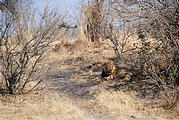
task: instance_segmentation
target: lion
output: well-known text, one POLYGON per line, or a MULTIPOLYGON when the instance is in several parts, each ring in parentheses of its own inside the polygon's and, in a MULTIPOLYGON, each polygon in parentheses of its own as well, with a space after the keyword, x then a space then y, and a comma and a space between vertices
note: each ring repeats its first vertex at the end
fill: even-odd
POLYGON ((113 61, 109 61, 105 63, 104 63, 103 67, 104 65, 101 75, 102 80, 108 79, 106 80, 117 78, 122 79, 126 78, 124 79, 129 79, 131 75, 124 69, 117 68, 114 63, 113 61))
POLYGON ((114 72, 115 74, 116 69, 115 65, 113 61, 109 61, 105 63, 104 63, 103 67, 104 65, 101 75, 102 78, 113 77, 114 72))

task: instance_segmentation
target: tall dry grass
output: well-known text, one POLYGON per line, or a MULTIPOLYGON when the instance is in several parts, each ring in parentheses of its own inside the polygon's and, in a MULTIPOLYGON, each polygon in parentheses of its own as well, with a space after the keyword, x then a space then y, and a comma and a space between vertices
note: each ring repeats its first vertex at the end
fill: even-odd
POLYGON ((148 120, 152 119, 163 120, 172 119, 176 120, 178 119, 176 111, 174 109, 174 114, 171 114, 171 110, 170 112, 168 112, 164 109, 161 107, 157 107, 145 106, 145 103, 146 101, 140 99, 135 96, 135 92, 134 94, 132 93, 128 94, 122 91, 110 91, 104 90, 96 97, 98 104, 102 105, 108 108, 111 114, 112 114, 118 118, 119 120, 123 119, 127 120, 135 118, 138 119, 148 119, 148 120))
POLYGON ((12 96, 8 96, 0 97, 0 120, 93 120, 90 118, 86 117, 84 112, 77 106, 73 104, 71 100, 65 97, 60 97, 56 94, 52 95, 54 96, 49 96, 42 94, 32 94, 30 95, 22 95, 14 97, 12 96))

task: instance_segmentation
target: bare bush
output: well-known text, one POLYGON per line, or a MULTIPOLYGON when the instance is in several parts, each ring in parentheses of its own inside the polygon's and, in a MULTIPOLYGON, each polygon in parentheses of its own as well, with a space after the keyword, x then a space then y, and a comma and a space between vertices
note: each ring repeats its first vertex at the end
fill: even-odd
MULTIPOLYGON (((143 35, 141 39, 142 44, 139 55, 141 57, 140 60, 142 64, 143 62, 143 69, 148 77, 154 81, 155 81, 158 86, 160 89, 165 91, 165 94, 170 102, 177 96, 177 88, 179 81, 179 51, 178 53, 179 47, 179 21, 178 23, 179 17, 179 5, 178 1, 162 1, 158 0, 156 1, 143 3, 142 9, 144 9, 144 13, 146 16, 146 23, 143 24, 143 27, 139 27, 141 31, 140 36, 143 35), (151 36, 155 40, 151 41, 148 41, 149 37, 146 36, 151 36)), ((170 103, 173 104, 175 103, 170 103)))
POLYGON ((59 35, 59 31, 63 26, 63 20, 64 16, 59 15, 56 9, 49 12, 48 8, 45 8, 44 12, 38 15, 36 11, 32 9, 32 3, 29 1, 16 1, 16 8, 15 8, 18 12, 18 17, 14 17, 14 15, 7 9, 1 10, 0 24, 1 26, 0 32, 1 38, 0 37, 1 45, 0 53, 1 57, 0 59, 1 65, 1 69, 0 71, 3 77, 1 81, 5 81, 5 85, 10 94, 15 94, 18 92, 29 92, 37 88, 37 87, 43 80, 40 75, 35 74, 39 71, 39 65, 44 58, 49 48, 49 46, 59 35), (36 81, 34 85, 26 91, 24 89, 31 81, 36 81))
MULTIPOLYGON (((135 26, 136 21, 132 19, 134 19, 134 17, 131 17, 131 15, 127 13, 131 11, 127 9, 125 9, 123 8, 128 6, 122 1, 112 0, 107 0, 103 2, 103 8, 100 9, 104 10, 100 13, 102 19, 101 20, 99 23, 101 24, 100 29, 98 32, 99 35, 103 40, 110 39, 110 40, 113 44, 113 48, 117 57, 117 58, 121 60, 124 53, 128 52, 134 49, 135 48, 129 48, 125 47, 128 45, 126 43, 128 42, 130 37, 135 34, 135 26)), ((98 12, 97 9, 96 12, 98 12)), ((99 18, 100 17, 96 18, 99 19, 99 18)), ((135 12, 137 12, 136 10, 135 12)))
MULTIPOLYGON (((173 105, 177 100, 178 93, 177 88, 179 84, 179 55, 179 24, 179 4, 178 0, 168 1, 157 0, 141 1, 124 1, 114 0, 110 2, 112 6, 111 8, 114 16, 115 22, 119 20, 119 28, 126 26, 129 26, 128 29, 123 29, 126 33, 127 36, 131 35, 131 30, 128 32, 125 30, 132 29, 134 31, 138 34, 138 39, 140 40, 139 45, 137 45, 138 54, 135 61, 133 63, 137 69, 142 77, 142 79, 148 79, 153 80, 158 87, 160 91, 164 91, 164 97, 168 96, 167 97, 168 101, 173 105)), ((120 48, 120 44, 115 44, 116 48, 120 48)), ((111 40, 116 41, 111 35, 110 37, 111 40)), ((113 23, 114 29, 117 26, 113 23)), ((115 32, 110 32, 113 33, 115 32)))

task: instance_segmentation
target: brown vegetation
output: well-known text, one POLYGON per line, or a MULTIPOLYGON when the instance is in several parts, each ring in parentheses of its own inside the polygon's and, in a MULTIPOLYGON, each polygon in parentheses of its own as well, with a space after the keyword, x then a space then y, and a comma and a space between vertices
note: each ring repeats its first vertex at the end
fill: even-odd
POLYGON ((0 3, 1 18, 3 22, 0 22, 0 40, 1 44, 0 47, 1 58, 0 93, 4 93, 0 97, 0 103, 1 107, 0 118, 5 119, 90 119, 88 120, 109 119, 178 119, 179 111, 179 40, 178 34, 179 24, 179 5, 178 0, 168 1, 155 0, 153 1, 135 1, 105 0, 82 1, 80 20, 79 26, 71 27, 64 22, 65 20, 63 15, 59 15, 57 11, 50 11, 46 8, 40 19, 40 24, 36 25, 33 13, 30 7, 33 4, 26 2, 18 1, 16 7, 21 10, 18 14, 13 5, 5 0, 0 3), (69 29, 79 31, 76 35, 72 37, 69 29), (46 87, 45 92, 40 89, 46 87), (40 90, 42 91, 31 92, 34 90, 40 90), (45 82, 47 86, 40 84, 45 82), (15 96, 6 94, 8 93, 16 95, 15 96), (19 93, 30 93, 25 95, 19 93), (12 9, 7 9, 12 6, 12 9), (29 9, 22 9, 25 7, 29 9))

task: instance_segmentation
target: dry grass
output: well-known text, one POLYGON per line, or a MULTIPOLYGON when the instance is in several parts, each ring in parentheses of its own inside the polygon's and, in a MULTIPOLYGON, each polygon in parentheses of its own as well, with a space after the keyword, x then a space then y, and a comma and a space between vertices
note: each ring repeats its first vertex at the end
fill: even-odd
POLYGON ((8 96, 0 97, 1 98, 0 105, 0 120, 28 120, 26 119, 33 120, 91 120, 93 119, 86 118, 83 111, 72 103, 72 101, 64 97, 60 97, 56 95, 50 97, 43 94, 32 94, 30 95, 22 95, 14 97, 10 96, 8 96))
POLYGON ((107 107, 109 109, 110 113, 116 116, 118 116, 118 119, 124 119, 128 120, 133 118, 140 119, 153 119, 162 120, 171 119, 175 119, 177 120, 178 118, 177 116, 173 116, 169 111, 167 112, 161 107, 152 108, 144 106, 144 101, 143 101, 140 99, 136 98, 136 96, 131 93, 128 94, 123 92, 124 91, 109 91, 105 90, 97 96, 97 99, 98 103, 102 105, 107 107))
POLYGON ((92 57, 90 58, 94 57, 93 60, 98 60, 98 61, 95 62, 99 62, 99 60, 104 61, 104 57, 106 59, 113 57, 115 57, 115 54, 112 48, 112 42, 111 44, 109 40, 108 41, 104 41, 107 43, 90 42, 85 39, 87 38, 82 39, 79 39, 75 41, 66 40, 62 40, 53 44, 52 47, 52 52, 48 53, 49 54, 47 60, 52 63, 55 62, 63 61, 65 60, 74 58, 79 57, 85 57, 83 58, 92 57), (100 59, 99 58, 100 56, 100 59))
POLYGON ((97 98, 98 102, 104 105, 109 108, 110 111, 113 112, 130 112, 135 111, 140 109, 144 109, 142 107, 142 104, 138 102, 135 98, 132 98, 132 96, 128 95, 125 93, 121 91, 116 92, 112 91, 103 91, 97 98))
MULTIPOLYGON (((52 94, 49 96, 42 93, 32 93, 34 94, 26 95, 20 95, 15 97, 11 96, 1 96, 0 99, 0 112, 0 120, 55 120, 94 120, 85 115, 87 114, 78 106, 79 105, 74 104, 73 99, 70 99, 64 96, 58 96, 57 94, 49 93, 47 94, 52 94)), ((96 100, 98 105, 106 107, 109 111, 109 114, 111 114, 117 118, 119 120, 123 119, 124 120, 129 120, 134 118, 139 119, 155 119, 153 118, 160 120, 170 119, 174 118, 164 112, 164 110, 157 108, 159 109, 152 109, 144 107, 143 102, 130 94, 130 95, 125 93, 121 91, 115 92, 117 91, 111 91, 103 90, 101 93, 96 96, 96 100)))

